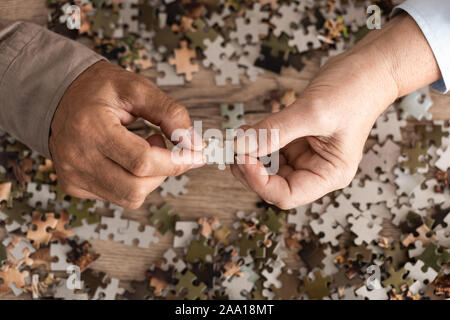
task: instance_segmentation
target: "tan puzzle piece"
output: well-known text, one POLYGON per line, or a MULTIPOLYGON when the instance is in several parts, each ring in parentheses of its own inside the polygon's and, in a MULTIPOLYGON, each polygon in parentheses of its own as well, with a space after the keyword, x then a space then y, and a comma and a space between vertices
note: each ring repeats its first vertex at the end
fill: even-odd
POLYGON ((198 64, 192 63, 191 60, 196 58, 196 54, 195 50, 190 50, 187 46, 187 41, 181 41, 180 44, 181 49, 175 49, 174 52, 175 57, 169 59, 169 64, 175 65, 177 74, 185 74, 186 81, 192 81, 192 74, 199 71, 199 67, 198 64))

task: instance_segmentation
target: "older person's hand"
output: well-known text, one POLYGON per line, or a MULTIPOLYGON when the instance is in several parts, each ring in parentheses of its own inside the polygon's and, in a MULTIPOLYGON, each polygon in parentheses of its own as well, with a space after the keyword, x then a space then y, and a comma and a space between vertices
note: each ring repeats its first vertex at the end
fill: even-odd
POLYGON ((273 152, 267 144, 261 144, 249 150, 238 150, 238 163, 232 166, 232 173, 236 178, 259 194, 263 199, 284 209, 288 209, 311 202, 334 190, 343 188, 349 184, 357 171, 358 165, 361 159, 365 142, 376 119, 395 99, 439 79, 440 72, 432 52, 425 38, 413 19, 406 15, 400 15, 380 30, 373 32, 350 51, 332 59, 323 67, 297 101, 280 112, 269 116, 252 127, 257 132, 261 129, 279 129, 280 144, 279 169, 276 175, 268 175, 262 163, 249 157, 262 156, 273 152))
POLYGON ((194 167, 203 165, 201 151, 184 149, 183 161, 174 161, 161 135, 152 135, 146 140, 127 130, 126 125, 141 117, 160 127, 165 135, 170 138, 175 129, 187 129, 191 127, 191 120, 186 109, 166 95, 147 79, 124 70, 110 63, 102 61, 95 64, 89 68, 71 84, 64 95, 53 118, 49 144, 59 184, 66 193, 77 197, 107 200, 128 208, 139 208, 148 194, 162 183, 166 177, 179 175, 194 167))

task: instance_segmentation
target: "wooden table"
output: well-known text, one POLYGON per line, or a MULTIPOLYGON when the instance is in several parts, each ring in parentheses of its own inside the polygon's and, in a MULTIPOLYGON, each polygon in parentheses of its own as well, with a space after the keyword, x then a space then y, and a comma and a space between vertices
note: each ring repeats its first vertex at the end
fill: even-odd
MULTIPOLYGON (((193 81, 181 87, 169 87, 163 88, 168 94, 189 108, 193 120, 203 120, 204 128, 220 128, 222 119, 219 110, 219 103, 243 102, 245 106, 245 121, 251 124, 267 115, 267 107, 263 100, 268 99, 271 90, 293 89, 299 94, 306 86, 318 69, 320 57, 313 57, 300 73, 291 68, 284 69, 281 75, 267 72, 253 83, 242 77, 240 86, 217 87, 214 82, 214 72, 204 69, 194 75, 193 81)), ((141 209, 132 211, 126 210, 125 216, 146 223, 150 202, 159 204, 165 201, 170 204, 183 220, 195 220, 201 217, 218 217, 222 223, 230 226, 238 210, 249 212, 261 210, 254 205, 260 200, 257 195, 243 187, 228 171, 219 171, 216 166, 208 166, 190 172, 186 175, 191 179, 187 184, 188 194, 176 198, 169 196, 163 199, 157 190, 151 194, 141 209)), ((155 259, 160 258, 166 249, 171 247, 173 237, 170 234, 160 239, 159 243, 148 249, 142 249, 108 241, 92 240, 95 249, 101 254, 101 258, 92 267, 122 280, 143 280, 145 271, 155 259)), ((0 18, 17 19, 25 19, 44 25, 47 17, 44 0, 0 0, 0 18)), ((433 93, 432 97, 435 103, 431 110, 435 119, 450 120, 450 97, 433 93)), ((286 264, 294 268, 299 262, 290 256, 286 264)), ((157 76, 153 69, 144 74, 153 79, 157 76)), ((389 231, 389 224, 385 228, 389 231)))

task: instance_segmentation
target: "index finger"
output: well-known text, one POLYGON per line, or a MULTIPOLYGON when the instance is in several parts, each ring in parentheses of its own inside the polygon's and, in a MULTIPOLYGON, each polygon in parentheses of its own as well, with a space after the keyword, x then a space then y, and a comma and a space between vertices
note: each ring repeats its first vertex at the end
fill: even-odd
POLYGON ((249 186, 259 195, 268 202, 276 205, 282 209, 289 209, 312 202, 332 191, 333 189, 329 182, 319 175, 310 170, 303 169, 299 170, 295 170, 288 174, 285 178, 278 175, 268 175, 266 169, 260 161, 255 164, 249 163, 249 159, 245 159, 245 163, 233 164, 239 167, 249 186))
POLYGON ((202 152, 183 149, 179 155, 173 155, 175 153, 161 146, 151 145, 144 139, 129 131, 120 122, 105 124, 103 138, 98 144, 99 151, 105 156, 117 163, 125 169, 136 176, 142 177, 149 176, 175 176, 183 173, 190 169, 203 165, 203 156, 202 152))

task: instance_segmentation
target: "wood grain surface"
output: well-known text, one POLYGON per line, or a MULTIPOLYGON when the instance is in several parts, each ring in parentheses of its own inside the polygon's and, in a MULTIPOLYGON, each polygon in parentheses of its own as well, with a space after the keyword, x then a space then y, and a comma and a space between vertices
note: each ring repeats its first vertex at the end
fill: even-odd
MULTIPOLYGON (((320 57, 314 55, 307 63, 301 73, 291 68, 284 69, 281 75, 267 72, 254 83, 249 82, 245 77, 241 77, 241 84, 237 86, 228 85, 224 87, 217 87, 214 82, 214 72, 202 68, 200 72, 194 75, 193 81, 181 87, 164 87, 163 90, 188 108, 193 120, 203 120, 204 128, 220 128, 222 119, 219 110, 220 103, 244 102, 245 108, 245 121, 250 124, 262 119, 267 113, 268 108, 264 101, 269 98, 270 91, 277 89, 281 90, 292 89, 299 93, 305 88, 318 69, 320 57)), ((259 197, 242 186, 231 174, 229 170, 221 171, 215 166, 209 166, 189 172, 187 175, 190 179, 187 185, 189 194, 175 198, 170 196, 162 199, 157 190, 151 194, 142 208, 133 211, 127 210, 125 216, 146 223, 150 203, 160 204, 164 201, 170 204, 183 220, 195 220, 200 217, 218 217, 222 223, 230 226, 238 210, 249 212, 258 210, 255 204, 259 201, 259 197)), ((148 249, 140 249, 109 241, 92 240, 94 247, 101 254, 101 258, 92 267, 122 280, 144 279, 144 272, 154 260, 161 257, 164 252, 172 243, 172 235, 167 235, 160 239, 159 243, 148 249)), ((44 25, 47 17, 44 0, 0 0, 0 17, 12 20, 23 19, 44 25)), ((435 103, 431 110, 435 119, 450 120, 450 97, 432 93, 435 103)), ((384 234, 396 234, 395 229, 388 223, 384 224, 384 234)), ((287 262, 288 266, 295 267, 300 263, 290 256, 287 262)), ((153 80, 156 76, 156 71, 153 69, 143 74, 153 80)), ((13 298, 12 294, 4 298, 13 298)))

